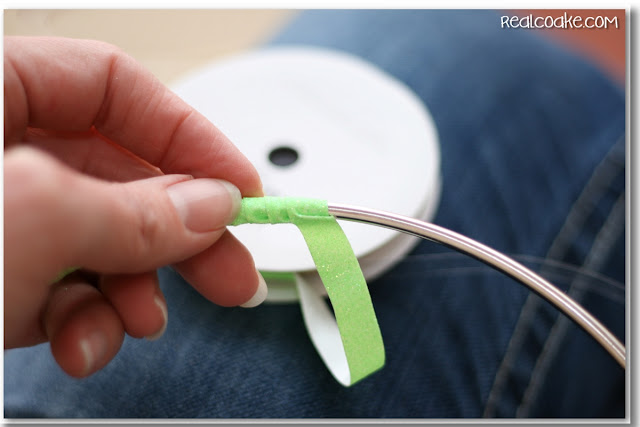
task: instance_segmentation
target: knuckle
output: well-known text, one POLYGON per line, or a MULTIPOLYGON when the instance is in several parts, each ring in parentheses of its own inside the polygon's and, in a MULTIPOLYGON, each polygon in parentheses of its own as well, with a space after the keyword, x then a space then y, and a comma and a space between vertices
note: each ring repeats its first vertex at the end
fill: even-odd
POLYGON ((119 57, 126 56, 126 54, 123 49, 111 43, 99 40, 82 40, 78 42, 84 44, 87 50, 91 50, 97 54, 98 56, 102 55, 108 59, 106 60, 112 60, 119 57))
POLYGON ((165 239, 168 234, 168 228, 167 219, 158 203, 147 195, 138 193, 133 193, 130 198, 131 205, 134 212, 135 223, 134 230, 131 236, 131 247, 133 252, 133 256, 141 260, 148 259, 153 259, 166 245, 165 239))

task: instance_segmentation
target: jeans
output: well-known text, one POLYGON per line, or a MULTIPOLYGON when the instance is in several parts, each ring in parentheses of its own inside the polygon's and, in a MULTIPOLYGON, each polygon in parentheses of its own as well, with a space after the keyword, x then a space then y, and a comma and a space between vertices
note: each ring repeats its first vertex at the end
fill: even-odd
MULTIPOLYGON (((387 351, 386 367, 350 388, 340 386, 325 368, 307 336, 298 305, 265 305, 252 309, 218 307, 203 298, 169 267, 158 271, 171 318, 164 336, 156 342, 126 338, 119 354, 104 370, 84 380, 69 378, 55 364, 47 344, 5 352, 4 393, 5 417, 101 417, 338 418, 397 417, 407 418, 494 417, 625 417, 625 372, 593 339, 529 289, 476 261, 428 241, 422 241, 408 257, 369 285, 387 351)), ((269 43, 315 45, 353 53, 407 84, 423 101, 434 118, 440 138, 443 189, 435 223, 478 240, 530 266, 580 302, 624 342, 625 332, 625 93, 592 66, 540 36, 537 30, 500 29, 500 15, 492 11, 319 10, 302 13, 269 43)))

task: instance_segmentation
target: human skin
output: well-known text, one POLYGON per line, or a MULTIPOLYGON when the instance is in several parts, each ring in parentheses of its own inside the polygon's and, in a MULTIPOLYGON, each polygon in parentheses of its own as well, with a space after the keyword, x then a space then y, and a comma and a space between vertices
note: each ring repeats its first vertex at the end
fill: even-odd
POLYGON ((154 270, 170 263, 205 297, 220 306, 256 306, 266 297, 266 287, 247 249, 225 229, 238 210, 241 196, 262 196, 262 184, 254 167, 214 125, 161 84, 151 73, 117 48, 103 42, 57 38, 4 37, 4 248, 4 321, 5 349, 33 345, 49 340, 55 361, 70 375, 84 378, 105 366, 117 354, 126 333, 134 337, 158 338, 167 326, 167 308, 154 270), (55 283, 61 271, 73 266, 82 269, 55 283))

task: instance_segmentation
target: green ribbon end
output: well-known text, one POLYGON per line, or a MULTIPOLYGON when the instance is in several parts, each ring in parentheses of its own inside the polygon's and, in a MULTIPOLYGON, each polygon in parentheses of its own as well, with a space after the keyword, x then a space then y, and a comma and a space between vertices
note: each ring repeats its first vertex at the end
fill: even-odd
POLYGON ((302 233, 331 302, 344 347, 351 377, 350 386, 383 367, 385 362, 384 344, 368 290, 368 287, 350 243, 336 219, 329 213, 327 201, 310 198, 284 197, 243 198, 241 211, 231 225, 252 223, 257 224, 270 224, 291 223, 296 225, 302 233))

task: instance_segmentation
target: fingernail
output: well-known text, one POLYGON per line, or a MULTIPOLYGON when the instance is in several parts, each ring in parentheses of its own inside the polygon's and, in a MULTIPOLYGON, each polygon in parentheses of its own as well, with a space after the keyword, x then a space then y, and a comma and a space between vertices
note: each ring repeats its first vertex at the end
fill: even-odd
POLYGON ((107 340, 105 335, 100 331, 96 331, 91 333, 88 337, 80 341, 80 347, 84 357, 85 365, 84 375, 94 371, 97 365, 105 356, 107 349, 107 340))
POLYGON ((219 229, 230 223, 238 213, 241 205, 241 195, 239 190, 229 182, 221 180, 203 178, 180 182, 167 188, 167 192, 181 219, 187 228, 196 232, 205 232, 219 229))
POLYGON ((168 313, 167 309, 166 304, 157 294, 154 298, 154 302, 161 312, 163 316, 163 323, 162 327, 158 331, 151 335, 144 337, 148 340, 153 341, 159 339, 164 333, 166 329, 168 321, 168 313))
POLYGON ((265 281, 261 274, 258 271, 257 273, 259 281, 258 287, 254 295, 246 303, 239 305, 244 308, 251 308, 259 305, 266 299, 268 292, 267 286, 265 281))

